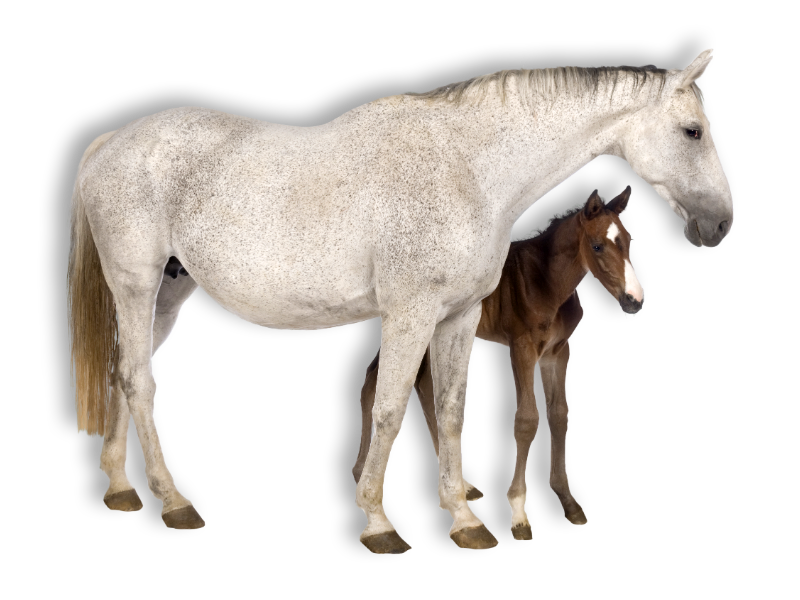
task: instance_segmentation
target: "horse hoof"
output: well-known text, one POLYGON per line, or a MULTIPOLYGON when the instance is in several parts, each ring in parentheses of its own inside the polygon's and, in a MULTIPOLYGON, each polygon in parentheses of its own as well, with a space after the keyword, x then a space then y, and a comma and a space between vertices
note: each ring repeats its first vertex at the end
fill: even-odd
POLYGON ((168 527, 176 529, 196 529, 204 527, 205 523, 193 506, 189 505, 182 508, 178 509, 162 514, 162 519, 168 527))
POLYGON ((565 513, 566 518, 572 523, 578 525, 587 524, 587 519, 582 509, 578 507, 577 511, 569 513, 565 513))
POLYGON ((376 534, 361 538, 362 544, 373 553, 380 554, 401 554, 412 548, 399 536, 396 531, 390 531, 376 534))
POLYGON ((133 511, 137 511, 141 509, 143 505, 135 489, 130 489, 124 491, 111 494, 104 497, 104 502, 109 509, 128 512, 133 511))
POLYGON ((484 525, 479 526, 465 528, 450 534, 451 539, 461 548, 476 549, 487 549, 495 546, 499 543, 484 525))
POLYGON ((467 491, 466 498, 467 501, 471 501, 479 499, 483 497, 483 493, 474 486, 467 491))
POLYGON ((519 524, 511 528, 514 539, 519 540, 532 540, 532 532, 530 524, 519 524))

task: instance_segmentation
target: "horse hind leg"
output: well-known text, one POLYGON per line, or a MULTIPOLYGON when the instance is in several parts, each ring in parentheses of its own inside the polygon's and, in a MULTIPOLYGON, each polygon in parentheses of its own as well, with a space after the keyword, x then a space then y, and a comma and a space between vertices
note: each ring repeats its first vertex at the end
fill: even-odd
POLYGON ((117 432, 128 425, 121 405, 123 396, 133 418, 144 455, 148 485, 155 496, 163 502, 162 518, 168 527, 183 529, 203 527, 204 523, 189 501, 179 493, 164 460, 153 418, 153 403, 156 386, 151 371, 151 356, 154 346, 154 316, 167 257, 155 258, 148 264, 131 264, 127 261, 117 264, 114 259, 115 248, 106 248, 106 253, 98 244, 108 283, 114 297, 117 313, 119 344, 114 389, 118 404, 117 432))
MULTIPOLYGON (((109 509, 123 511, 136 511, 142 508, 142 501, 128 479, 125 470, 128 425, 130 417, 127 400, 115 376, 119 371, 119 365, 115 364, 115 374, 108 406, 108 417, 101 459, 101 467, 111 481, 103 500, 109 509)), ((165 270, 157 297, 153 329, 153 354, 166 339, 171 331, 177 318, 181 306, 198 286, 189 275, 174 276, 169 270, 165 270)))

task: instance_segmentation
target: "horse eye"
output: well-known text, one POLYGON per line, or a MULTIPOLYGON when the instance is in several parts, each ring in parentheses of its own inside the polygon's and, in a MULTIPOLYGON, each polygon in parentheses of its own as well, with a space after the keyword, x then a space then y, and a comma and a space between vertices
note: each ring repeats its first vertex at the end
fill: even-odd
POLYGON ((602 246, 598 245, 599 244, 594 244, 592 247, 595 252, 599 252, 602 250, 602 246))
POLYGON ((700 140, 702 136, 702 134, 701 130, 693 129, 686 129, 685 131, 687 135, 691 138, 698 140, 700 140))

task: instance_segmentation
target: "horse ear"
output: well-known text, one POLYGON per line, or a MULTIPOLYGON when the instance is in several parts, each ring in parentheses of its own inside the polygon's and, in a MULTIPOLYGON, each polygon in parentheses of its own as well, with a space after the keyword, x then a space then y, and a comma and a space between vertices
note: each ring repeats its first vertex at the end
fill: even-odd
POLYGON ((627 186, 623 192, 608 203, 607 208, 612 211, 618 214, 624 211, 627 205, 631 192, 630 186, 627 186))
POLYGON ((598 194, 598 190, 594 190, 584 206, 583 213, 584 217, 588 220, 591 220, 600 214, 605 206, 598 194))
POLYGON ((710 56, 712 50, 709 49, 700 54, 687 68, 682 71, 682 77, 681 82, 676 88, 680 90, 688 90, 691 86, 703 73, 713 57, 710 56))

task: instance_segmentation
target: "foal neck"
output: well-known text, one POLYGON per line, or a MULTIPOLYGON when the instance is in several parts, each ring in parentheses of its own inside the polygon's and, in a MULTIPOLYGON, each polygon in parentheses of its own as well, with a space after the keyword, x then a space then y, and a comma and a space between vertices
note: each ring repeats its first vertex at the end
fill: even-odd
POLYGON ((545 282, 548 289, 541 291, 551 299, 556 306, 563 304, 575 290, 587 272, 580 255, 581 229, 579 221, 579 215, 576 213, 560 220, 556 219, 542 234, 528 241, 531 247, 535 249, 540 258, 545 282))

